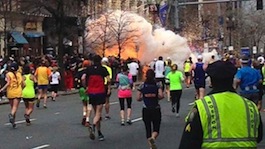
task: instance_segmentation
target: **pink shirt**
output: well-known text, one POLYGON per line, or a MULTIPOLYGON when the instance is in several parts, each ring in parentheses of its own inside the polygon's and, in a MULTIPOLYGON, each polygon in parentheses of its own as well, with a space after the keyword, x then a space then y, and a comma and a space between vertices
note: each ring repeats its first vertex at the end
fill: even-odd
MULTIPOLYGON (((132 97, 132 92, 131 88, 127 89, 118 89, 118 98, 128 98, 132 97)), ((129 84, 128 84, 129 86, 132 81, 132 75, 130 74, 128 74, 129 84)), ((118 74, 116 78, 116 81, 120 83, 120 80, 121 74, 118 74)))

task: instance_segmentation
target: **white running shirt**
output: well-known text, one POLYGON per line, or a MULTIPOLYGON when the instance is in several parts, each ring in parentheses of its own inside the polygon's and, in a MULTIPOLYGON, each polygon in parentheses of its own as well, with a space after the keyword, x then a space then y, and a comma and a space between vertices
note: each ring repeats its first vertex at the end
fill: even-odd
POLYGON ((164 78, 164 74, 163 74, 165 70, 165 68, 164 61, 160 60, 158 60, 157 62, 156 60, 155 67, 155 78, 164 78))
POLYGON ((139 65, 137 64, 139 63, 134 62, 130 62, 132 63, 128 64, 129 72, 132 76, 137 76, 138 72, 139 65))
POLYGON ((59 72, 54 72, 56 73, 52 72, 51 76, 51 80, 50 84, 59 84, 59 80, 60 74, 59 72))

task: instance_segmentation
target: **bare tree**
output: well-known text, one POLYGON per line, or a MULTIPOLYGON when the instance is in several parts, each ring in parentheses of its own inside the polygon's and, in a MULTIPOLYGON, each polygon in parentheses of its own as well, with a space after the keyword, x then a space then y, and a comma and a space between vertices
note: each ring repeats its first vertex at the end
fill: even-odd
POLYGON ((89 33, 86 39, 88 42, 87 47, 94 49, 97 53, 101 53, 101 50, 104 56, 106 51, 104 50, 117 48, 118 50, 118 56, 119 60, 121 57, 121 53, 127 49, 124 47, 133 46, 134 49, 136 44, 137 38, 139 38, 141 34, 139 29, 138 29, 132 24, 137 22, 136 21, 134 17, 130 12, 122 11, 112 11, 114 12, 109 12, 101 16, 98 20, 92 21, 88 26, 89 33), (100 52, 98 52, 98 49, 100 49, 100 52))
MULTIPOLYGON (((265 13, 262 11, 250 11, 243 16, 242 16, 240 21, 242 26, 241 27, 241 37, 242 45, 245 46, 257 46, 258 49, 260 49, 261 47, 262 46, 264 46, 265 40, 265 26, 264 28, 265 20, 265 13)), ((265 47, 262 47, 263 49, 265 47)))
POLYGON ((86 38, 87 42, 87 47, 89 47, 91 49, 102 49, 98 52, 102 55, 105 56, 105 53, 106 49, 113 47, 114 45, 112 38, 109 31, 109 27, 111 24, 110 20, 109 19, 109 13, 104 13, 99 19, 95 21, 89 21, 91 22, 87 24, 88 34, 86 38), (89 32, 89 30, 93 30, 93 32, 89 32))
POLYGON ((115 45, 117 45, 118 49, 118 58, 121 59, 121 54, 125 48, 126 45, 135 43, 135 42, 141 35, 139 29, 133 27, 133 23, 135 23, 134 17, 129 12, 121 11, 119 12, 121 13, 113 14, 114 13, 113 11, 112 16, 109 18, 111 23, 110 24, 109 26, 110 32, 113 37, 115 41, 115 45))

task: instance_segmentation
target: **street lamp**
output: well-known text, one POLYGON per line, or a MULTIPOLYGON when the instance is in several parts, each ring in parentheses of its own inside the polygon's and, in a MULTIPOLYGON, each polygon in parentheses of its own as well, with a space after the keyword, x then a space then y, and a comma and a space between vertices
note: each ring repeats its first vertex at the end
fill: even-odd
POLYGON ((226 18, 227 24, 227 30, 229 30, 229 46, 232 46, 232 32, 235 28, 235 18, 233 16, 229 16, 226 18))

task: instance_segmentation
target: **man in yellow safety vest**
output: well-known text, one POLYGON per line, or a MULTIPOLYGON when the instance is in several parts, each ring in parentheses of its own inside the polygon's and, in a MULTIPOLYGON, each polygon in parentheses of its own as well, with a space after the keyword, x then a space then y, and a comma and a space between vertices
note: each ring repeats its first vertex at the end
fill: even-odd
POLYGON ((189 149, 228 148, 244 148, 248 149, 253 148, 257 148, 257 145, 262 139, 263 132, 262 123, 259 112, 255 104, 251 101, 237 94, 233 86, 233 78, 237 71, 234 65, 228 61, 216 61, 208 66, 206 71, 211 79, 213 90, 201 100, 196 100, 194 106, 186 119, 186 123, 179 148, 182 149, 189 149))

